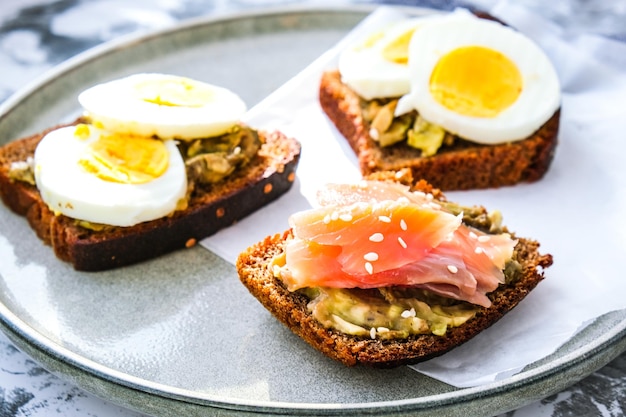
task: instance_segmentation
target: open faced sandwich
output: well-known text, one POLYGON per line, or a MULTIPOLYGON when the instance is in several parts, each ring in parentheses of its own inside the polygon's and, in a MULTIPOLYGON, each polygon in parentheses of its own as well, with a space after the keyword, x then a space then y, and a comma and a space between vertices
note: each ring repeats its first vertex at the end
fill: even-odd
POLYGON ((52 246, 57 257, 72 264, 78 270, 105 270, 149 259, 177 249, 187 247, 229 225, 285 193, 292 185, 300 153, 300 143, 277 132, 258 131, 238 121, 246 110, 244 102, 234 93, 226 89, 184 77, 162 74, 138 74, 88 88, 78 98, 86 113, 75 122, 8 143, 0 148, 0 194, 5 204, 15 212, 24 215, 41 240, 52 246))
POLYGON ((339 58, 337 69, 325 72, 321 78, 319 96, 321 107, 356 153, 362 174, 410 167, 415 178, 424 179, 442 190, 489 188, 534 181, 541 179, 550 166, 557 144, 560 110, 560 85, 555 69, 544 52, 526 36, 492 19, 478 17, 462 8, 451 13, 423 16, 404 20, 391 25, 343 51, 339 58))
MULTIPOLYGON (((544 278, 543 269, 552 265, 552 255, 538 253, 539 242, 513 235, 502 225, 500 213, 480 207, 464 207, 446 200, 442 194, 424 181, 418 181, 412 188, 399 182, 395 174, 381 173, 358 184, 332 184, 318 192, 319 206, 290 216, 290 230, 270 237, 249 248, 238 257, 237 266, 240 279, 250 292, 277 318, 295 333, 319 351, 349 366, 360 364, 387 367, 416 363, 442 354, 467 341, 498 320, 521 301, 544 278)), ((412 183, 410 173, 401 173, 403 182, 412 183)))

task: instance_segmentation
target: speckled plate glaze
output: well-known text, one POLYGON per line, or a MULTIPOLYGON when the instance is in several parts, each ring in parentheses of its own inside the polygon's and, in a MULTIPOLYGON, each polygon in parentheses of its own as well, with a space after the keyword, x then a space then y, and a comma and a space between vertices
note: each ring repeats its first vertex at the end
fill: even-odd
MULTIPOLYGON (((0 258, 5 272, 0 276, 0 327, 14 343, 50 370, 94 394, 140 411, 157 416, 278 414, 291 415, 326 415, 351 414, 455 416, 466 415, 492 415, 510 410, 559 391, 609 362, 626 348, 626 312, 603 316, 554 354, 503 381, 471 389, 457 389, 403 367, 391 370, 347 368, 318 354, 272 318, 239 283, 234 267, 201 247, 181 251, 139 265, 102 273, 79 273, 60 261, 32 233, 25 220, 0 205, 0 258)), ((239 92, 251 107, 333 45, 371 10, 363 7, 336 9, 291 8, 196 21, 153 34, 123 39, 90 51, 62 65, 8 101, 0 109, 0 144, 74 117, 78 112, 76 93, 95 83, 140 71, 174 72, 218 83, 239 92)))

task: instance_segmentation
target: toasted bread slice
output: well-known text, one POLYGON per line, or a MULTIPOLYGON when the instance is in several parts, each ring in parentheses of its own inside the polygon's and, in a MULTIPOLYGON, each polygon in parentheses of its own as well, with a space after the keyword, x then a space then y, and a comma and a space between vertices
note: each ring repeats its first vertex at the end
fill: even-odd
POLYGON ((560 111, 556 112, 544 125, 528 138, 520 141, 495 145, 481 145, 457 138, 453 146, 440 148, 436 155, 423 157, 420 150, 410 147, 404 142, 387 147, 381 147, 369 134, 370 126, 363 116, 361 108, 362 100, 357 94, 341 81, 341 77, 338 71, 327 71, 322 76, 319 89, 319 99, 322 109, 339 131, 346 139, 357 156, 362 174, 366 175, 379 171, 393 171, 410 167, 414 178, 425 180, 442 190, 459 190, 492 188, 516 184, 522 182, 532 182, 541 179, 548 170, 555 152, 559 127, 560 111))
POLYGON ((265 142, 255 158, 250 163, 219 183, 194 191, 186 209, 177 211, 170 216, 128 227, 109 227, 98 232, 78 225, 76 221, 63 215, 55 215, 43 201, 36 187, 25 182, 10 179, 8 173, 12 162, 25 160, 33 154, 38 143, 48 131, 11 142, 0 148, 0 195, 5 204, 16 213, 26 217, 31 227, 44 242, 52 246, 57 257, 72 264, 76 270, 93 271, 110 269, 146 260, 182 248, 192 246, 198 241, 233 223, 277 198, 288 190, 293 183, 300 154, 300 143, 278 132, 258 132, 265 142))
MULTIPOLYGON (((276 278, 271 267, 272 260, 284 252, 287 239, 292 235, 290 230, 283 233, 268 237, 241 253, 237 261, 237 268, 241 281, 256 298, 280 321, 312 346, 324 354, 349 366, 362 364, 377 367, 393 367, 406 364, 414 364, 441 355, 469 340, 496 322, 519 303, 544 277, 543 270, 552 264, 552 255, 538 253, 539 243, 533 240, 516 237, 518 241, 512 257, 523 267, 518 279, 511 284, 501 284, 498 289, 488 294, 492 304, 489 308, 480 307, 476 315, 465 323, 457 327, 449 328, 443 337, 432 334, 414 335, 404 339, 383 340, 349 335, 330 328, 326 328, 312 317, 307 308, 310 299, 299 292, 290 292, 280 279, 276 278)), ((437 198, 444 198, 438 190, 434 190, 422 180, 417 185, 418 189, 431 193, 437 198)))

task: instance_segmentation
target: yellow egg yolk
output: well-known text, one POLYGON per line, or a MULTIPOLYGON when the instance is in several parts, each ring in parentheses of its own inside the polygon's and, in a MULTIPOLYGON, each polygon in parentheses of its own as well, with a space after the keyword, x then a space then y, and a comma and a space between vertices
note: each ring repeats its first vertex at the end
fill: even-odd
POLYGON ((169 153, 163 141, 156 139, 115 134, 116 135, 103 135, 97 140, 88 145, 85 155, 79 160, 79 164, 88 172, 106 181, 130 184, 139 184, 148 182, 157 178, 166 172, 169 164, 169 153))
POLYGON ((500 52, 482 46, 469 46, 456 49, 444 55, 437 63, 431 75, 429 88, 434 99, 446 108, 462 115, 474 117, 489 118, 494 117, 514 103, 522 91, 523 85, 522 75, 516 65, 500 52))
POLYGON ((376 32, 367 37, 361 45, 358 45, 353 48, 357 51, 359 51, 365 49, 371 48, 379 41, 384 37, 384 32, 380 31, 381 32, 376 32))
POLYGON ((201 107, 212 101, 214 93, 210 87, 202 83, 197 82, 193 80, 181 77, 162 80, 147 80, 135 85, 135 91, 139 99, 148 102, 159 105, 167 106, 190 107, 201 107))
POLYGON ((416 29, 412 29, 402 34, 386 45, 382 52, 383 57, 390 62, 394 62, 400 64, 408 64, 408 54, 409 44, 412 37, 416 29))
POLYGON ((85 140, 89 138, 91 134, 90 127, 86 124, 80 123, 76 125, 75 129, 74 134, 76 138, 85 140))

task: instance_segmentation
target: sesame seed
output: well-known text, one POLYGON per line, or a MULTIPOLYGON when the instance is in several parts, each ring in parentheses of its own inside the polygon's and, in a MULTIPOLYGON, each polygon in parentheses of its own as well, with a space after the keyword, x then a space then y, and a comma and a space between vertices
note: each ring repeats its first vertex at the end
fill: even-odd
POLYGON ((369 132, 370 137, 374 140, 378 140, 379 138, 379 133, 377 129, 373 128, 371 128, 369 132))
POLYGON ((242 147, 238 146, 233 150, 233 154, 237 155, 241 153, 241 148, 242 147))
POLYGON ((378 260, 379 259, 379 255, 375 252, 370 252, 364 255, 364 259, 369 262, 373 262, 378 260))
POLYGON ((456 266, 452 265, 448 265, 447 268, 451 273, 456 274, 458 272, 458 268, 456 266))
POLYGON ((376 339, 376 330, 373 326, 370 330, 370 335, 371 339, 376 339))
POLYGON ((404 219, 401 219, 400 222, 400 226, 403 231, 406 231, 408 227, 407 224, 404 219))
POLYGON ((397 202, 402 204, 406 204, 410 203, 409 199, 407 197, 403 196, 399 198, 398 197, 397 202))
POLYGON ((382 242, 384 239, 384 235, 381 233, 373 233, 369 238, 370 241, 378 243, 378 242, 382 242))
POLYGON ((476 247, 474 251, 476 254, 480 254, 484 252, 482 248, 480 247, 476 247))
POLYGON ((335 211, 331 214, 331 220, 335 221, 336 220, 339 218, 339 213, 335 211))
POLYGON ((441 209, 441 205, 440 205, 436 203, 432 202, 430 204, 429 202, 429 207, 433 209, 437 210, 441 209))
POLYGON ((426 198, 427 200, 431 201, 435 198, 434 197, 433 195, 429 193, 430 194, 426 194, 426 198))
POLYGON ((381 216, 378 217, 379 221, 386 223, 390 223, 391 222, 391 218, 390 217, 381 215, 381 216))
POLYGON ((482 235, 478 237, 478 242, 484 243, 490 240, 490 236, 486 235, 482 235))
POLYGON ((358 183, 358 187, 363 189, 368 188, 369 183, 367 181, 363 180, 358 183))
POLYGON ((365 264, 365 268, 369 275, 373 274, 373 267, 371 263, 370 262, 366 262, 365 264))
POLYGON ((403 174, 404 175, 402 171, 397 171, 395 174, 395 178, 398 179, 402 178, 403 174))
POLYGON ((402 238, 403 237, 398 237, 398 241, 401 246, 405 249, 407 248, 407 244, 406 243, 402 238))
POLYGON ((469 237, 473 239, 477 239, 477 235, 474 232, 470 231, 469 233, 469 237))
POLYGON ((414 191, 413 194, 419 197, 424 197, 427 195, 424 192, 420 191, 414 191))
POLYGON ((328 214, 324 217, 323 222, 325 224, 329 224, 331 220, 330 214, 329 216, 328 214))
POLYGON ((411 310, 405 310, 401 313, 401 317, 404 318, 414 317, 416 316, 416 312, 414 308, 409 309, 411 310))
POLYGON ((348 222, 352 221, 353 218, 351 214, 347 213, 343 214, 342 213, 339 217, 339 219, 343 221, 348 222))
POLYGON ((390 331, 390 329, 385 327, 381 327, 383 326, 377 328, 377 330, 378 333, 385 333, 390 331))

